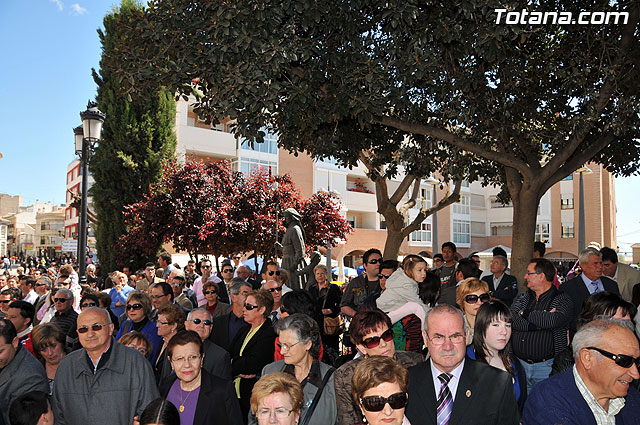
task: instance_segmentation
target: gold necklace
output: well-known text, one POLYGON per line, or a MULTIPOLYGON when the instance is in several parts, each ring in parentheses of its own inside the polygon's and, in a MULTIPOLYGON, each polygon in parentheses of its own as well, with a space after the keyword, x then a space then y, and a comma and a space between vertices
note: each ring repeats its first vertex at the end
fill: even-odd
POLYGON ((184 405, 191 394, 195 389, 187 392, 187 396, 183 399, 182 398, 183 391, 182 388, 180 388, 181 394, 180 393, 181 399, 181 403, 179 407, 179 412, 182 413, 185 411, 184 405))

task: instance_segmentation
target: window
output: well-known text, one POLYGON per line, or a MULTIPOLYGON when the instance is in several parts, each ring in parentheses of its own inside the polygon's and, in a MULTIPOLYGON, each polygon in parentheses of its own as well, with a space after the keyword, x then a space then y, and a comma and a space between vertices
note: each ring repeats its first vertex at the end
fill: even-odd
POLYGON ((471 234, 475 236, 482 236, 482 237, 486 236, 485 223, 486 222, 481 222, 471 221, 471 234))
POLYGON ((277 161, 271 161, 248 158, 243 158, 233 162, 233 169, 241 172, 247 175, 251 174, 254 170, 260 169, 271 170, 272 176, 277 174, 277 161))
POLYGON ((410 241, 415 242, 431 242, 431 223, 427 223, 423 222, 420 226, 420 230, 415 231, 411 233, 410 237, 410 241))
POLYGON ((461 187, 469 188, 469 181, 465 179, 463 179, 461 183, 461 187))
POLYGON ((41 237, 41 239, 40 244, 43 245, 47 245, 46 237, 41 237))
POLYGON ((574 238, 574 227, 573 223, 569 224, 562 223, 562 233, 561 237, 564 238, 574 238))
POLYGON ((432 189, 430 188, 421 188, 420 191, 420 201, 423 201, 423 205, 420 205, 425 208, 430 208, 432 205, 431 201, 432 189))
POLYGON ((381 230, 385 230, 387 229, 386 222, 382 217, 380 220, 380 228, 381 230))
POLYGON ((276 135, 270 132, 263 128, 262 130, 266 133, 263 143, 254 143, 252 148, 247 139, 242 140, 241 145, 241 149, 248 150, 262 153, 277 154, 277 143, 278 139, 276 135))
POLYGON ((498 223, 492 223, 490 224, 491 232, 491 236, 512 236, 512 234, 513 228, 511 223, 506 224, 498 223))
POLYGON ((469 244, 471 240, 470 227, 470 221, 463 220, 459 220, 453 219, 453 242, 457 244, 459 243, 464 244, 469 244))
POLYGON ((453 204, 453 213, 467 215, 471 214, 470 213, 470 197, 466 195, 461 195, 460 198, 459 202, 453 204))
POLYGON ((571 195, 562 195, 561 198, 561 209, 565 210, 566 209, 574 209, 574 203, 573 196, 571 195))
POLYGON ((356 228, 356 217, 354 216, 347 215, 347 220, 351 227, 354 229, 356 228))
POLYGON ((538 242, 542 242, 546 244, 550 242, 550 238, 549 223, 543 223, 539 224, 536 224, 536 228, 535 241, 538 242))
POLYGON ((513 206, 511 201, 507 205, 501 203, 503 202, 498 201, 496 197, 492 197, 490 198, 491 208, 508 208, 513 206))
POLYGON ((569 175, 563 179, 561 180, 564 181, 572 181, 573 179, 573 173, 569 175))

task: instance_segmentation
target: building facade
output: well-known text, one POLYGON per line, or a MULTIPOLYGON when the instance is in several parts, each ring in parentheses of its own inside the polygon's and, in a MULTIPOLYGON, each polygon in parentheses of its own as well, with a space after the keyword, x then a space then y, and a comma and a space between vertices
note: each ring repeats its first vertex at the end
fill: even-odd
MULTIPOLYGON (((80 213, 72 204, 76 198, 81 198, 82 170, 80 160, 76 158, 67 166, 65 203, 64 216, 64 228, 63 230, 64 244, 63 253, 77 254, 77 244, 79 229, 79 217, 80 213)), ((89 221, 88 226, 88 233, 87 244, 91 252, 95 252, 95 237, 93 227, 89 221)), ((88 185, 89 189, 93 185, 94 181, 91 175, 89 175, 88 185)), ((91 197, 89 197, 88 209, 92 211, 92 206, 91 197)))
POLYGON ((36 214, 35 237, 35 246, 38 256, 46 256, 49 258, 56 258, 62 254, 62 243, 64 236, 64 208, 60 207, 54 211, 36 214))

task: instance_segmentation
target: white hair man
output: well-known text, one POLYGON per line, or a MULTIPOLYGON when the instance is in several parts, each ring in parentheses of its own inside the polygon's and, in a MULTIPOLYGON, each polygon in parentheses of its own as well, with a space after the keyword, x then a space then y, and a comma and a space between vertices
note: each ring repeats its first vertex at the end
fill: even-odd
POLYGON ((203 348, 204 354, 203 367, 207 372, 225 379, 231 380, 231 363, 230 354, 221 347, 210 340, 209 337, 213 328, 213 320, 211 314, 204 308, 196 308, 189 312, 185 324, 185 329, 195 331, 199 335, 203 342, 203 348))

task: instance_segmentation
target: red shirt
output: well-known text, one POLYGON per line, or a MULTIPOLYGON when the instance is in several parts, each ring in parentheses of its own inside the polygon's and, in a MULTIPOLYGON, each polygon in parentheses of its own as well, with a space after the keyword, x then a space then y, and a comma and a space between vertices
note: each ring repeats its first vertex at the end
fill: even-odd
POLYGON ((29 333, 19 338, 20 343, 33 355, 37 358, 38 357, 35 352, 33 348, 33 346, 31 338, 31 332, 29 332, 29 333))

